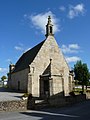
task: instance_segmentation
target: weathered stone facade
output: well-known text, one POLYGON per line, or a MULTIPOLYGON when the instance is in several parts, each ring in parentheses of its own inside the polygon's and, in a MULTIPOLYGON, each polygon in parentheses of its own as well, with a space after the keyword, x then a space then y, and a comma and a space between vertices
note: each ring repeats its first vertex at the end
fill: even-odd
POLYGON ((73 77, 73 73, 71 73, 68 65, 54 37, 53 32, 51 21, 51 20, 50 16, 48 19, 48 23, 46 27, 46 40, 45 40, 30 50, 26 53, 24 53, 15 66, 11 72, 9 72, 9 87, 12 88, 19 90, 26 91, 30 93, 32 93, 33 96, 38 97, 52 96, 53 95, 58 94, 62 96, 63 95, 68 95, 71 90, 72 92, 72 85, 73 77), (30 58, 30 60, 27 61, 27 58, 24 56, 28 54, 30 58), (27 65, 26 63, 25 60, 29 63, 28 66, 28 67, 25 68, 25 64, 27 65), (33 57, 33 61, 32 59, 30 56, 30 55, 33 57), (21 63, 24 64, 22 67, 21 63), (33 52, 37 51, 34 54, 33 52), (32 60, 29 62, 28 61, 32 60), (38 52, 37 50, 38 48, 38 52), (35 54, 35 56, 33 55, 35 54))
POLYGON ((27 90, 28 81, 28 77, 29 69, 28 68, 21 71, 17 72, 16 72, 12 74, 9 74, 8 77, 9 78, 8 82, 8 86, 13 89, 22 91, 26 92, 27 90))

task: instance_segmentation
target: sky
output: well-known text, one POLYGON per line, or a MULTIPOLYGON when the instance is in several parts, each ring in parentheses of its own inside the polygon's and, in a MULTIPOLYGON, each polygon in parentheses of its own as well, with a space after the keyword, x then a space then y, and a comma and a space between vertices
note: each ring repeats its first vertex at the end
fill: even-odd
POLYGON ((8 73, 9 65, 10 63, 15 64, 21 55, 26 51, 31 48, 45 39, 45 30, 47 22, 47 19, 49 15, 51 16, 53 25, 54 25, 54 36, 68 63, 71 69, 72 68, 73 68, 75 63, 79 60, 80 60, 84 63, 86 63, 90 71, 90 20, 90 0, 39 0, 0 0, 0 78, 8 73))

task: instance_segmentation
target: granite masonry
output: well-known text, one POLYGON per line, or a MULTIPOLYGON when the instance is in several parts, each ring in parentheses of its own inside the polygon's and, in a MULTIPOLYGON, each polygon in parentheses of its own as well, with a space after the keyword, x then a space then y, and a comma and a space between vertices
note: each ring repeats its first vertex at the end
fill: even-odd
POLYGON ((46 26, 46 39, 31 49, 25 52, 20 58, 15 65, 11 64, 9 69, 8 80, 8 87, 12 89, 16 89, 16 90, 30 93, 35 97, 41 97, 43 98, 48 96, 52 96, 58 94, 60 95, 58 96, 67 96, 72 89, 73 89, 72 85, 73 79, 73 73, 70 69, 65 59, 63 54, 58 45, 55 39, 53 32, 53 26, 51 21, 51 17, 49 15, 48 20, 48 22, 46 26))

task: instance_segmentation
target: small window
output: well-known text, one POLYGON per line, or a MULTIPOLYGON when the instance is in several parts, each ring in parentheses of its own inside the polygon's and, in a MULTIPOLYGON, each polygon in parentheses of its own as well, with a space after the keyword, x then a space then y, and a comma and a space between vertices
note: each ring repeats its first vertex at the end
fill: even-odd
POLYGON ((20 91, 20 81, 18 81, 18 91, 20 91))
POLYGON ((35 69, 36 68, 32 67, 32 73, 34 73, 35 69))
POLYGON ((52 27, 50 25, 50 33, 52 33, 52 27))

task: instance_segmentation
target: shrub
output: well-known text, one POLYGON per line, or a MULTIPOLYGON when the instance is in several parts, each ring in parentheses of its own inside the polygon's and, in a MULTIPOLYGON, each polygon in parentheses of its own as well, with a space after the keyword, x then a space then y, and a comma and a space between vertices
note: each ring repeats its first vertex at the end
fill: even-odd
POLYGON ((21 96, 23 97, 28 97, 30 95, 28 93, 23 93, 25 94, 21 96))

